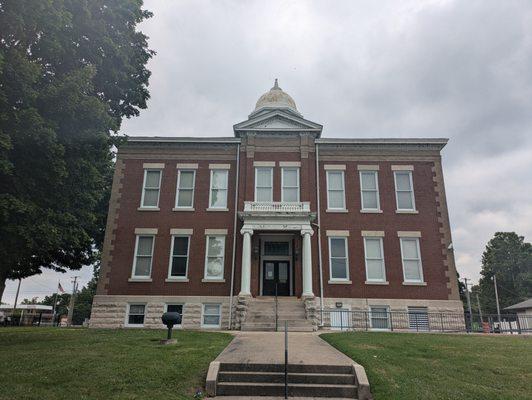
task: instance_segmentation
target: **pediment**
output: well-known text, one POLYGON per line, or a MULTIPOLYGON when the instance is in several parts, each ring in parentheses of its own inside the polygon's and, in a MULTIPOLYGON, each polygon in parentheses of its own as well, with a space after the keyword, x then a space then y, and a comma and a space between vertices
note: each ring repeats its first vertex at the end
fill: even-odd
POLYGON ((236 135, 241 132, 259 131, 286 132, 312 131, 320 133, 322 129, 321 125, 304 119, 287 112, 277 110, 257 115, 252 117, 246 121, 234 125, 234 130, 236 135))

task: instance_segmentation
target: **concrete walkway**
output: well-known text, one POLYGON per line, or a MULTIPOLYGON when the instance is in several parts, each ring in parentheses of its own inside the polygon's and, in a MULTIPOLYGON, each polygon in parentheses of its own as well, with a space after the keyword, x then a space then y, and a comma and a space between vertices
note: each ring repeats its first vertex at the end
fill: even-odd
MULTIPOLYGON (((223 363, 280 364, 284 364, 284 332, 238 332, 233 340, 215 360, 223 363)), ((353 365, 353 360, 331 346, 320 338, 317 333, 293 332, 289 332, 288 337, 288 360, 289 364, 323 365, 353 365)))

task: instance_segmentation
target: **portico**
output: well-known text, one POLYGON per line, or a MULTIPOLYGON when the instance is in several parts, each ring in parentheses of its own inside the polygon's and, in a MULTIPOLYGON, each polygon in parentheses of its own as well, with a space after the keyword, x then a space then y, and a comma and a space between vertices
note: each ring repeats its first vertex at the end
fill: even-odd
MULTIPOLYGON (((241 296, 251 296, 252 237, 259 232, 262 234, 270 232, 294 233, 302 236, 301 256, 302 276, 302 297, 314 297, 312 277, 312 258, 311 237, 314 233, 311 223, 316 215, 310 211, 310 202, 245 202, 244 211, 239 213, 243 226, 240 232, 243 236, 242 255, 241 296)), ((265 265, 260 276, 267 278, 278 279, 279 274, 291 282, 292 272, 283 273, 285 267, 290 272, 289 265, 283 266, 276 265, 273 261, 265 265)), ((261 294, 263 289, 261 280, 261 294)))

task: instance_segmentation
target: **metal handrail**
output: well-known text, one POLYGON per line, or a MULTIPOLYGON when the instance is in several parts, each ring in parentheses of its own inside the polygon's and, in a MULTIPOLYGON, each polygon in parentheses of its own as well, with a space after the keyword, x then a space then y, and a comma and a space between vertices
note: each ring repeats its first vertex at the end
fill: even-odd
POLYGON ((285 333, 285 347, 284 378, 284 398, 287 399, 288 397, 288 321, 285 321, 284 327, 285 333))
POLYGON ((275 282, 275 330, 277 333, 278 329, 278 282, 275 282))

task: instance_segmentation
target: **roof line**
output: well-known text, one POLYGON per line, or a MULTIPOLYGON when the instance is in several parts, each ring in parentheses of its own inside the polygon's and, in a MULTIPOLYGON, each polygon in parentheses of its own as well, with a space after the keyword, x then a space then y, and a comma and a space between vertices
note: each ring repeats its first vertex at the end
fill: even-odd
POLYGON ((356 139, 342 138, 319 138, 321 139, 316 139, 316 143, 321 144, 433 144, 446 145, 450 139, 444 138, 360 138, 356 139))
POLYGON ((236 144, 241 142, 241 138, 227 137, 165 137, 133 136, 135 137, 129 136, 131 137, 127 137, 127 142, 132 142, 165 143, 234 143, 236 144))

